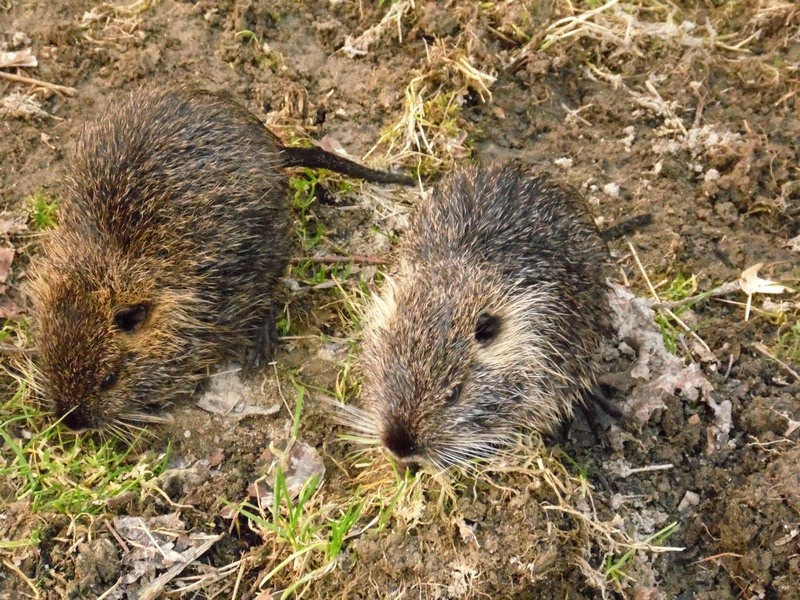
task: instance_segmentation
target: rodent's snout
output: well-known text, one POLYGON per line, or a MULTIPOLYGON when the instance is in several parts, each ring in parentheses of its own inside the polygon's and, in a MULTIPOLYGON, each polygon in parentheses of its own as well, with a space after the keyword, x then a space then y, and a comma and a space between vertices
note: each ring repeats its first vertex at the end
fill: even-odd
POLYGON ((418 442, 415 436, 407 425, 394 421, 390 421, 386 426, 382 434, 381 439, 384 446, 392 452, 397 459, 406 460, 418 453, 418 442))
POLYGON ((63 415, 62 422, 64 424, 70 429, 77 431, 87 429, 91 427, 91 424, 85 413, 80 408, 76 407, 69 410, 57 410, 59 416, 63 415))

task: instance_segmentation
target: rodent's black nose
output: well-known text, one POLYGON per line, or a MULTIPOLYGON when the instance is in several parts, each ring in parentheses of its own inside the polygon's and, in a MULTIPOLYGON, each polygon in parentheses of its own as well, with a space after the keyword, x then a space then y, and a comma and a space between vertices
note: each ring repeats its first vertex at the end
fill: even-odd
POLYGON ((405 459, 415 454, 417 450, 417 443, 413 435, 409 432, 407 428, 397 424, 391 424, 384 432, 382 438, 383 443, 398 459, 405 459))
POLYGON ((90 428, 91 424, 83 412, 78 409, 73 409, 63 417, 62 422, 69 428, 73 430, 81 430, 90 428))
POLYGON ((413 477, 422 467, 422 466, 419 462, 412 460, 409 461, 403 460, 398 461, 398 465, 401 469, 407 469, 413 477))

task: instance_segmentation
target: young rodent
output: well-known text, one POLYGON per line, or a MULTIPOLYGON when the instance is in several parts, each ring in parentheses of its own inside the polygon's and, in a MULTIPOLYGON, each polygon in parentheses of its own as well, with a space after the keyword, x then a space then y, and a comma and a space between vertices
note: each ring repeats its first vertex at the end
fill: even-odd
POLYGON ((397 249, 394 268, 367 312, 360 363, 363 374, 362 394, 364 410, 345 406, 347 423, 368 438, 378 440, 397 458, 405 462, 427 464, 439 469, 493 454, 510 443, 521 428, 547 432, 572 413, 574 403, 582 402, 597 386, 592 355, 610 328, 604 267, 610 255, 579 197, 515 163, 483 168, 463 168, 448 176, 419 208, 397 249))

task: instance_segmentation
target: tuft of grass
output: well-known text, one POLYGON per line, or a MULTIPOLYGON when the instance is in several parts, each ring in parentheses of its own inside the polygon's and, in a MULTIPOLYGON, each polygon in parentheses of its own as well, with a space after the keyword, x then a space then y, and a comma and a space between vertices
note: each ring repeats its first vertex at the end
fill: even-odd
POLYGON ((291 177, 289 182, 292 193, 292 205, 296 213, 296 230, 301 241, 303 253, 307 253, 317 245, 324 235, 324 229, 314 216, 312 207, 316 201, 316 188, 319 182, 318 176, 312 169, 304 168, 300 174, 291 177))
POLYGON ((20 316, 12 320, 10 319, 4 320, 0 329, 0 343, 8 344, 20 348, 24 348, 30 346, 32 339, 30 325, 25 317, 20 316))
POLYGON ((276 328, 281 336, 286 336, 291 334, 293 322, 288 302, 276 319, 276 328))
POLYGON ((429 175, 452 168, 459 160, 470 159, 472 154, 462 114, 462 109, 456 98, 461 91, 444 92, 440 88, 432 91, 424 82, 426 77, 422 76, 411 80, 406 90, 404 107, 404 111, 399 120, 385 129, 378 142, 370 151, 368 155, 382 145, 386 145, 385 156, 392 161, 414 161, 417 172, 423 175, 429 175))
MULTIPOLYGON (((315 475, 309 478, 294 499, 290 492, 282 469, 277 469, 274 475, 273 498, 272 505, 264 509, 247 502, 240 503, 236 508, 236 512, 249 521, 265 542, 272 545, 272 552, 268 562, 273 565, 259 582, 259 587, 264 588, 267 584, 281 586, 281 597, 287 598, 293 594, 301 595, 308 586, 334 568, 347 540, 354 535, 353 528, 362 518, 371 502, 362 495, 362 491, 359 487, 349 495, 335 499, 323 498, 320 478, 315 475)), ((381 518, 373 518, 362 531, 378 523, 381 518)))
POLYGON ((49 198, 46 194, 43 189, 39 188, 28 198, 27 203, 29 207, 30 220, 32 229, 36 231, 40 231, 54 227, 57 223, 57 215, 58 205, 56 201, 49 198))
MULTIPOLYGON (((301 251, 304 256, 309 256, 325 237, 325 231, 323 226, 316 218, 312 209, 316 202, 317 187, 320 178, 316 172, 305 167, 300 173, 291 177, 289 182, 292 193, 292 205, 296 216, 295 223, 295 230, 300 243, 301 251)), ((317 264, 310 260, 301 262, 291 267, 291 274, 308 285, 317 285, 327 278, 326 265, 317 264)))
POLYGON ((607 555, 604 573, 607 580, 619 581, 623 577, 627 577, 625 570, 628 565, 638 551, 645 550, 651 550, 663 546, 665 541, 676 531, 678 523, 674 522, 668 525, 639 543, 632 547, 619 557, 615 559, 612 555, 607 555))
MULTIPOLYGON (((678 302, 693 295, 697 289, 697 280, 695 275, 687 275, 680 271, 672 280, 666 280, 655 286, 660 300, 666 302, 678 302)), ((687 304, 672 309, 671 314, 663 311, 656 311, 656 322, 661 331, 665 347, 671 354, 678 354, 678 341, 685 332, 683 328, 678 325, 673 316, 678 317, 690 309, 692 304, 687 304)))
POLYGON ((293 412, 293 418, 291 434, 291 440, 293 441, 297 439, 299 432, 301 421, 301 417, 305 400, 305 393, 306 389, 302 384, 298 382, 294 374, 291 374, 291 381, 296 393, 295 408, 293 412))
POLYGON ((250 30, 244 29, 246 30, 241 30, 234 33, 234 37, 242 40, 249 44, 250 43, 254 43, 260 46, 261 45, 261 41, 256 33, 250 30))
POLYGON ((779 333, 776 349, 776 354, 780 357, 785 359, 795 364, 800 365, 800 320, 797 320, 782 333, 779 333))
MULTIPOLYGON (((335 194, 348 194, 353 190, 353 184, 334 175, 321 174, 305 167, 299 174, 290 178, 290 187, 292 191, 292 204, 296 216, 295 229, 304 256, 311 256, 313 252, 326 238, 325 228, 315 215, 314 209, 317 199, 317 187, 324 177, 326 182, 335 182, 335 194)), ((352 262, 329 264, 319 263, 309 259, 300 261, 291 267, 291 274, 299 280, 310 286, 316 286, 328 280, 341 281, 351 277, 354 266, 352 262)))
POLYGON ((99 441, 90 434, 73 434, 65 432, 58 422, 52 422, 44 411, 32 404, 29 397, 30 386, 25 379, 15 376, 18 386, 12 397, 0 406, 0 476, 7 487, 14 491, 17 501, 28 501, 33 512, 51 511, 68 515, 102 513, 108 501, 125 492, 143 490, 148 482, 166 468, 167 454, 155 458, 147 455, 133 456, 131 447, 120 451, 117 440, 99 441))
POLYGON ((429 49, 427 62, 418 74, 410 80, 406 87, 403 113, 397 121, 384 130, 377 144, 368 152, 367 157, 380 147, 384 147, 384 156, 391 162, 403 161, 413 163, 419 174, 428 175, 452 169, 456 165, 472 158, 472 138, 480 133, 473 125, 468 126, 463 114, 463 104, 473 101, 490 102, 492 97, 490 89, 497 77, 488 67, 475 66, 469 50, 468 35, 452 47, 448 47, 442 40, 429 49))

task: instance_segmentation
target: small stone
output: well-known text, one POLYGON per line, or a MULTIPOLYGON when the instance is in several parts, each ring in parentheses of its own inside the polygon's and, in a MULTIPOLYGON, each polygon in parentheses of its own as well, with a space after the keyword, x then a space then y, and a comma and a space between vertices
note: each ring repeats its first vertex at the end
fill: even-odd
POLYGON ((679 512, 686 512, 692 508, 698 505, 700 500, 700 496, 692 491, 687 491, 678 506, 679 512))
POLYGON ((573 159, 568 157, 562 157, 556 159, 553 161, 555 165, 564 169, 567 170, 571 169, 573 165, 573 159))

